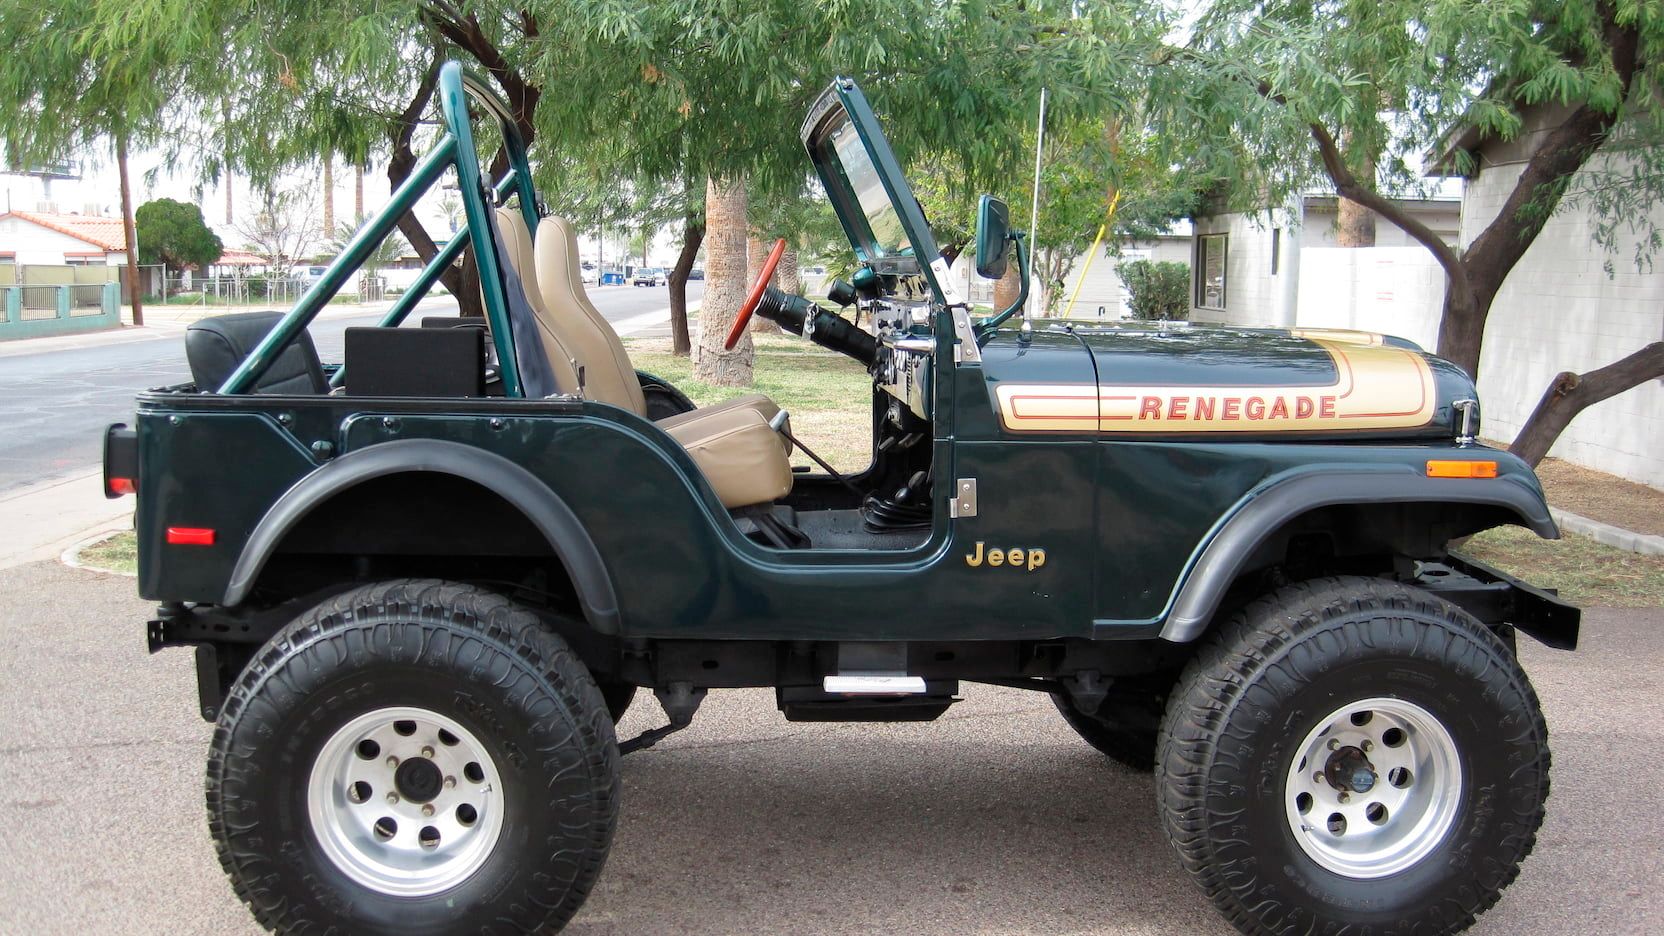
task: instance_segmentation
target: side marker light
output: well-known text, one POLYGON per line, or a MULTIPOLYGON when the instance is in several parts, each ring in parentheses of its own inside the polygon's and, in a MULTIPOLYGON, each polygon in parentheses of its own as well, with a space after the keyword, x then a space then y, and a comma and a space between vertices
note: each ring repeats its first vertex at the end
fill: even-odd
POLYGON ((1426 464, 1426 476, 1432 478, 1488 479, 1497 477, 1497 463, 1493 461, 1461 460, 1429 460, 1426 464))
POLYGON ((215 541, 215 529, 206 528, 169 527, 166 531, 166 543, 177 545, 213 545, 215 541))

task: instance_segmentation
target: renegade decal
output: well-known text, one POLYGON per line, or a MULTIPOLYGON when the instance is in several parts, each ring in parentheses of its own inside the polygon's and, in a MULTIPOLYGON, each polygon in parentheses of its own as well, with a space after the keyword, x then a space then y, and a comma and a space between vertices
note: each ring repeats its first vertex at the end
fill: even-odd
POLYGON ((996 388, 1003 426, 1010 431, 1089 431, 1094 425, 1101 434, 1320 431, 1417 428, 1432 420, 1437 393, 1431 370, 1420 354, 1400 348, 1311 339, 1330 354, 1337 372, 1336 382, 1329 386, 1282 387, 1268 386, 1140 386, 1072 384, 1000 384, 996 388))

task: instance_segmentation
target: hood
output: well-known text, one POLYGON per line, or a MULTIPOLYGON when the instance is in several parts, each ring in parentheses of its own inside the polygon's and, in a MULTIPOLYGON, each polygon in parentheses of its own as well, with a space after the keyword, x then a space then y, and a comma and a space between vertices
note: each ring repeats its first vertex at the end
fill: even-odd
POLYGON ((1239 328, 1178 323, 1104 323, 1093 321, 1062 321, 1036 329, 1057 338, 1071 337, 1082 343, 1094 362, 1096 388, 1077 383, 1006 387, 998 396, 1012 398, 1004 421, 1008 430, 1058 430, 1070 423, 1049 423, 1046 416, 1069 416, 1077 432, 1088 396, 1096 396, 1097 431, 1106 435, 1363 435, 1402 438, 1451 438, 1454 400, 1475 398, 1473 384, 1461 370, 1402 339, 1345 330, 1239 328), (1056 415, 1035 407, 1062 406, 1056 415))

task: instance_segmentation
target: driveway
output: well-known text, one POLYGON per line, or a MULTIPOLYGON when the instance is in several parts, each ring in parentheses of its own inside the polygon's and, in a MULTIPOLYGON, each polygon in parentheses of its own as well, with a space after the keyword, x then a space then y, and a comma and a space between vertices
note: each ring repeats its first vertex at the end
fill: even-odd
MULTIPOLYGON (((1226 934, 1231 932, 1180 871, 1157 826, 1150 780, 1105 761, 1066 730, 1047 698, 1031 693, 969 684, 964 702, 930 725, 793 725, 779 718, 769 690, 713 692, 690 729, 623 761, 624 799, 618 838, 597 890, 567 932, 579 934, 967 933, 1226 934)), ((147 658, 142 627, 148 611, 128 580, 39 562, 0 575, 0 784, 6 828, 0 835, 0 933, 236 934, 256 931, 219 871, 206 831, 201 796, 203 762, 211 728, 195 717, 192 654, 182 649, 147 658)), ((1664 744, 1664 707, 1655 680, 1664 669, 1664 611, 1596 611, 1587 614, 1583 651, 1565 655, 1522 640, 1524 660, 1547 709, 1554 747, 1554 795, 1534 857, 1474 933, 1567 935, 1664 933, 1664 784, 1658 783, 1653 744, 1664 744)), ((645 697, 624 721, 624 735, 661 723, 663 717, 645 697)))

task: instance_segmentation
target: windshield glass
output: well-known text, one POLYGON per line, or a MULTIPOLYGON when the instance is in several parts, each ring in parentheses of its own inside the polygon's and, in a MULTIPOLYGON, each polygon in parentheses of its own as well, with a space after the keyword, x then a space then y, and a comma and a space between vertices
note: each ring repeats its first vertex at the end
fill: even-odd
POLYGON ((845 116, 826 137, 827 162, 836 167, 838 177, 856 201, 866 221, 871 237, 870 246, 874 257, 913 256, 913 250, 894 205, 885 190, 880 176, 857 132, 845 116))

